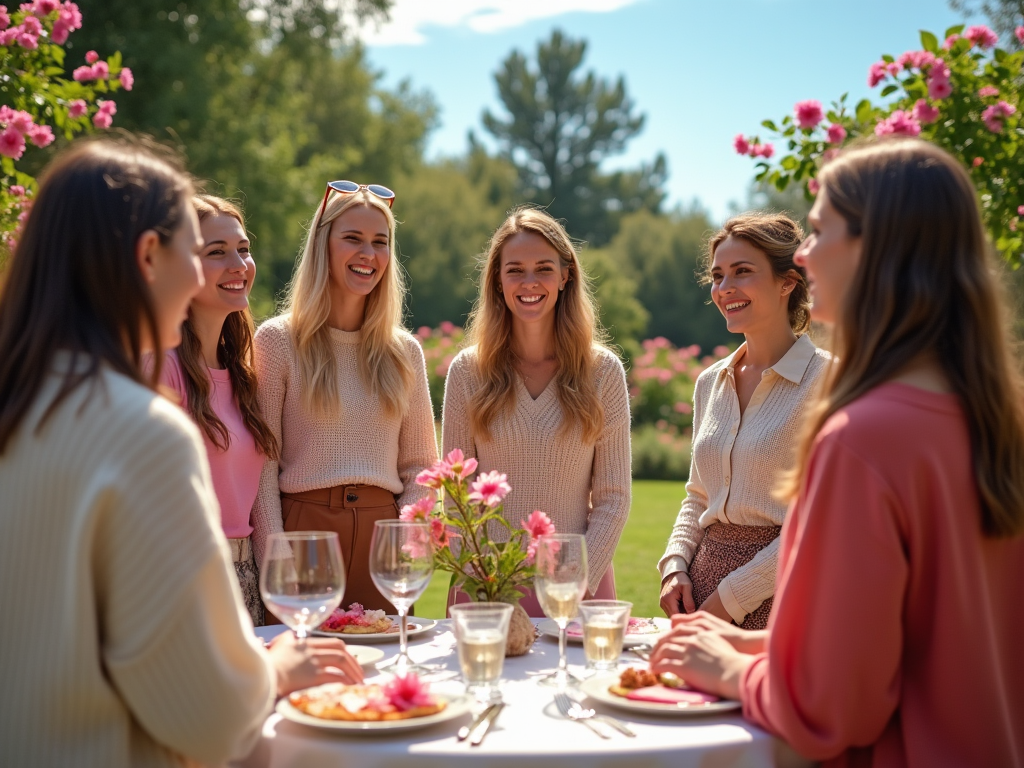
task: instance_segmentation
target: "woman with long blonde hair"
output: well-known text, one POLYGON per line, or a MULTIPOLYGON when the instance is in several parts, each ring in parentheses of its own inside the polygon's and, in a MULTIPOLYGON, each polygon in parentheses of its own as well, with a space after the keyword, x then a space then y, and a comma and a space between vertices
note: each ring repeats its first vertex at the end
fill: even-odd
POLYGON ((852 150, 821 169, 819 194, 808 217, 812 232, 795 257, 809 274, 813 318, 833 326, 835 359, 819 401, 809 409, 795 469, 785 490, 793 501, 782 531, 775 607, 766 631, 744 631, 703 613, 674 617, 674 628, 652 655, 652 670, 678 674, 694 687, 742 701, 745 717, 787 740, 803 756, 837 766, 1023 766, 1024 756, 1024 668, 1020 656, 1024 591, 1024 389, 974 190, 968 171, 946 152, 924 141, 901 139, 852 150))
MULTIPOLYGON (((443 453, 458 449, 479 461, 479 472, 498 471, 506 474, 512 490, 504 500, 504 517, 516 528, 536 509, 548 513, 559 532, 586 534, 589 568, 589 592, 596 597, 615 597, 612 557, 629 513, 631 490, 629 402, 624 370, 617 356, 604 344, 592 294, 573 244, 562 225, 541 209, 519 208, 494 232, 484 261, 480 293, 468 325, 469 347, 457 356, 450 367, 445 390, 442 433, 443 453)), ((535 597, 528 593, 521 603, 530 616, 543 616, 535 597)), ((490 533, 499 540, 508 533, 496 526, 490 533)), ((467 597, 450 595, 449 602, 467 597)))
POLYGON ((370 539, 376 520, 398 518, 400 505, 410 504, 432 491, 415 485, 415 476, 438 459, 424 357, 418 341, 401 327, 405 289, 402 272, 395 256, 394 192, 380 186, 331 181, 313 221, 291 285, 285 313, 262 324, 255 336, 260 406, 280 448, 280 459, 265 462, 254 512, 254 547, 259 560, 267 534, 276 531, 329 530, 338 532, 348 573, 345 604, 359 603, 366 609, 394 611, 370 580, 368 565, 370 539))

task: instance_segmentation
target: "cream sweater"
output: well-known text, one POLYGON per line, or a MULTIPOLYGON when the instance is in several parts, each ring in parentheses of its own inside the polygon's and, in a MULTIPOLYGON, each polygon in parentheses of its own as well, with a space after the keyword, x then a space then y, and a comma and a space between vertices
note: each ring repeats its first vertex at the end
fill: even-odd
MULTIPOLYGON (((728 357, 712 365, 699 376, 695 389, 692 457, 687 492, 659 566, 663 579, 674 572, 687 571, 706 528, 714 523, 754 526, 782 526, 787 507, 772 495, 780 473, 790 467, 803 410, 831 359, 828 352, 816 348, 808 336, 802 335, 776 364, 765 370, 741 418, 735 382, 735 367, 746 351, 745 343, 728 357)), ((774 594, 779 546, 778 538, 746 564, 730 573, 717 588, 724 606, 737 624, 774 594)))
POLYGON ((177 406, 119 374, 107 371, 95 385, 79 386, 37 432, 40 416, 57 391, 58 377, 51 376, 0 460, 0 671, 5 702, 0 719, 0 766, 95 766, 99 768, 182 765, 190 760, 213 765, 248 753, 274 701, 275 674, 253 631, 233 572, 201 436, 177 406))
POLYGON ((358 368, 361 333, 330 329, 342 409, 341 418, 329 422, 309 414, 302 405, 300 370, 286 315, 266 321, 255 335, 255 355, 259 385, 258 396, 263 415, 281 446, 281 462, 266 461, 253 511, 253 546, 257 564, 261 563, 267 534, 283 530, 280 493, 294 493, 349 484, 370 484, 397 494, 400 507, 432 492, 415 484, 415 476, 437 460, 437 445, 423 353, 418 341, 403 330, 401 338, 415 373, 404 416, 386 417, 379 401, 364 384, 358 368))
MULTIPOLYGON (((516 528, 536 509, 548 514, 559 532, 586 534, 589 588, 594 593, 612 558, 630 509, 631 491, 630 418, 627 384, 622 364, 610 351, 596 347, 595 384, 604 409, 604 427, 595 445, 582 443, 579 425, 564 436, 558 433, 564 417, 553 380, 535 401, 517 376, 515 410, 495 420, 491 427, 491 440, 475 437, 469 426, 468 403, 482 381, 476 366, 475 347, 462 351, 450 365, 445 391, 442 437, 444 455, 457 447, 479 462, 479 472, 498 471, 507 474, 512 490, 504 501, 504 518, 516 528)), ((499 525, 488 529, 495 541, 507 541, 508 533, 499 525)))

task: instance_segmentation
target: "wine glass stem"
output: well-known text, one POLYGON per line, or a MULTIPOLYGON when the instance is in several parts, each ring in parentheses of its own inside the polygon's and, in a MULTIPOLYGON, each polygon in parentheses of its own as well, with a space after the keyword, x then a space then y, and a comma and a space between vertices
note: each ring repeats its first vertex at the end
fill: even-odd
POLYGON ((567 629, 567 623, 561 623, 559 626, 559 653, 558 672, 559 676, 565 678, 568 674, 566 651, 567 629))
POLYGON ((306 625, 300 623, 294 630, 296 637, 296 647, 302 648, 306 645, 307 630, 306 625))
POLYGON ((398 664, 404 667, 409 664, 409 659, 407 649, 407 625, 406 616, 408 612, 408 607, 398 607, 400 643, 400 648, 398 664))

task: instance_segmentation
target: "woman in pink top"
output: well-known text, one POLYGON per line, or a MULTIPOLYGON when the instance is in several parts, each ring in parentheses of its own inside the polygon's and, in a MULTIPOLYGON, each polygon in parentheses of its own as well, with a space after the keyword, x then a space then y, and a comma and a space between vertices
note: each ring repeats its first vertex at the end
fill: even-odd
POLYGON ((182 343, 176 352, 167 353, 160 380, 175 390, 186 410, 203 433, 216 494, 220 505, 222 525, 232 551, 236 574, 250 615, 255 626, 264 624, 264 610, 259 593, 258 574, 250 542, 253 529, 250 517, 265 459, 277 457, 277 441, 263 419, 256 397, 256 378, 252 360, 254 325, 247 300, 256 274, 241 210, 228 201, 207 194, 193 197, 193 205, 198 215, 203 243, 201 255, 205 284, 190 304, 188 318, 182 326, 182 343))
POLYGON ((818 404, 810 411, 788 490, 794 500, 782 531, 775 607, 766 632, 744 632, 704 613, 673 617, 674 627, 651 657, 655 671, 677 673, 698 688, 742 701, 745 717, 787 740, 802 755, 834 765, 905 766, 1024 766, 1024 618, 1024 394, 970 176, 949 154, 921 140, 895 140, 851 151, 820 171, 821 190, 809 217, 812 233, 796 256, 809 273, 815 318, 833 326, 836 362, 818 404))

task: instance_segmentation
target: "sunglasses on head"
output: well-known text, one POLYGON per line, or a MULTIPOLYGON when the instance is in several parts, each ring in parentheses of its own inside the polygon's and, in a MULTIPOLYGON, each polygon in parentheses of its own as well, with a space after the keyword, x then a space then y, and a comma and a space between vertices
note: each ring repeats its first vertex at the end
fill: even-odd
POLYGON ((347 180, 329 181, 318 213, 317 220, 323 215, 329 195, 332 190, 340 194, 354 194, 362 190, 366 190, 380 199, 385 200, 390 208, 395 200, 396 194, 388 188, 378 184, 363 185, 347 180))

